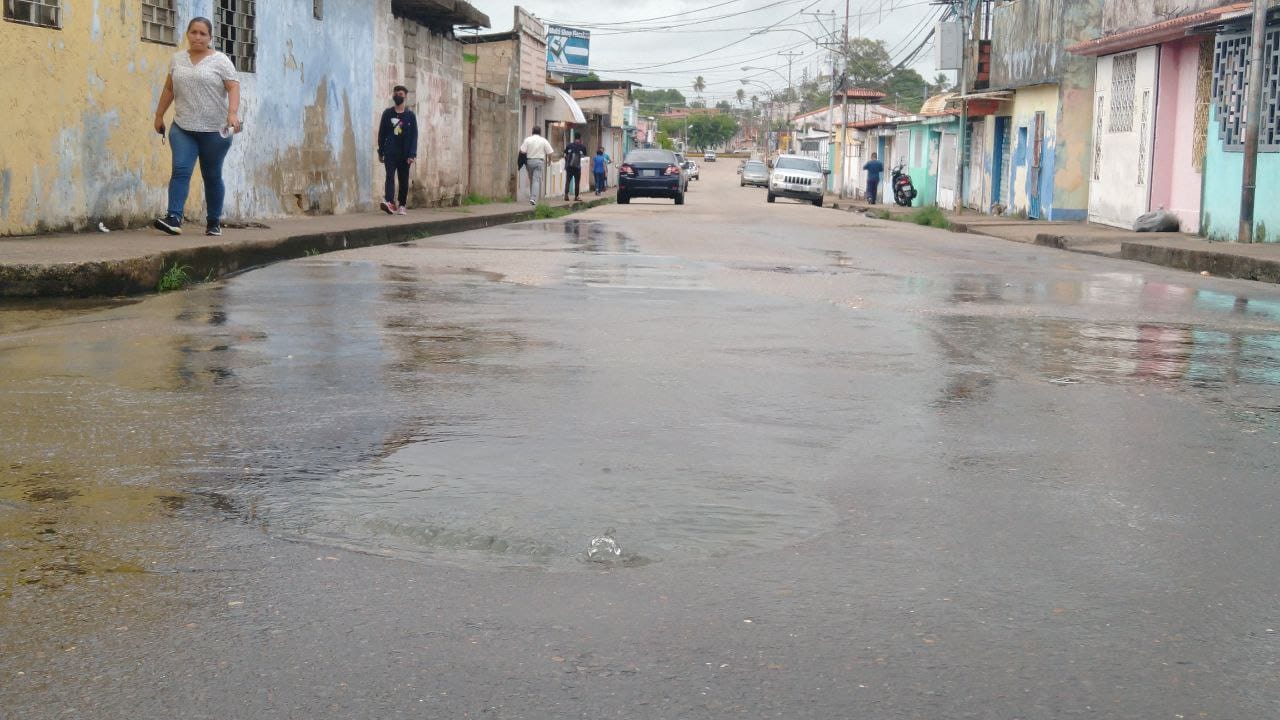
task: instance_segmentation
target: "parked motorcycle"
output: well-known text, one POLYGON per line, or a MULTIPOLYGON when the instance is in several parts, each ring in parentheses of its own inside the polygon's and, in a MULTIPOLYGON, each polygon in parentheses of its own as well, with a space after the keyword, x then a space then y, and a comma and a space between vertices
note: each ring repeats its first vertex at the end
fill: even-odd
POLYGON ((891 171, 891 186, 893 190, 894 200, 897 205, 904 207, 909 207, 918 194, 909 175, 905 171, 905 164, 900 164, 891 171))

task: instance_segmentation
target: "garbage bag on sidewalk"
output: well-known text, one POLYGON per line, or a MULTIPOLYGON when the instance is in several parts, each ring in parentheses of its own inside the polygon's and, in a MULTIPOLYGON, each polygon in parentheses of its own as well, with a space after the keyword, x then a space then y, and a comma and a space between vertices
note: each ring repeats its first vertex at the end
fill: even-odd
POLYGON ((1137 218, 1134 224, 1134 232, 1177 232, 1180 228, 1180 220, 1176 215, 1160 208, 1155 211, 1143 214, 1137 218))

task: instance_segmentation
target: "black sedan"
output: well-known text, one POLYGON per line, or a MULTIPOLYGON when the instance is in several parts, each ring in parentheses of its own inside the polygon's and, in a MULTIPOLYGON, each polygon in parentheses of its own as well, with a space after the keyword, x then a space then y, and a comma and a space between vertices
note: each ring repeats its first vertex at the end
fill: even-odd
POLYGON ((632 197, 654 197, 673 198, 676 205, 683 205, 687 183, 686 174, 682 171, 679 161, 674 152, 661 149, 637 149, 626 155, 619 169, 619 183, 616 202, 627 205, 632 197))

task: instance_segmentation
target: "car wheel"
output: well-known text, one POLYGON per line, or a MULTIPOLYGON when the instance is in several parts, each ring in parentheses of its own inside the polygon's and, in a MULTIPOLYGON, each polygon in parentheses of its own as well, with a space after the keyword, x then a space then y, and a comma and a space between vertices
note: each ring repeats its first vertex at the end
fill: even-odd
POLYGON ((675 195, 674 201, 675 205, 683 205, 685 201, 685 196, 683 191, 675 195))
POLYGON ((745 182, 740 181, 740 187, 745 187, 745 182))
POLYGON ((818 198, 813 200, 813 204, 818 207, 822 207, 823 205, 823 198, 818 198))
POLYGON ((619 204, 629 204, 630 200, 629 195, 621 192, 617 194, 616 201, 619 204))
POLYGON ((767 196, 767 202, 770 203, 774 203, 776 199, 776 196, 771 192, 769 192, 767 196))

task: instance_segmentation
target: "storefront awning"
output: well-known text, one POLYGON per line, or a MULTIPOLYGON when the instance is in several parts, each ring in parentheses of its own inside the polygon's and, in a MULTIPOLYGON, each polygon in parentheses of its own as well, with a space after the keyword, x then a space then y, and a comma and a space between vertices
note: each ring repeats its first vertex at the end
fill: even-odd
POLYGON ((584 113, 579 105, 570 94, 555 86, 547 84, 545 94, 548 98, 545 102, 545 119, 550 121, 583 124, 587 122, 584 113))

